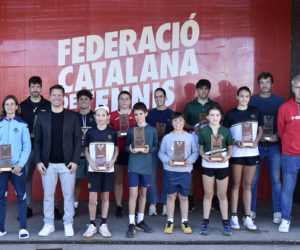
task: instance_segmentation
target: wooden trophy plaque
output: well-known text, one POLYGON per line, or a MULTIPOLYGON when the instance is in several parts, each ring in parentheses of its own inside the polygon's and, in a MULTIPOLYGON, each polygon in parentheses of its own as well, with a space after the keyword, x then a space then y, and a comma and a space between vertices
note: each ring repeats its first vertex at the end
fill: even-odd
POLYGON ((3 172, 12 171, 11 160, 11 145, 9 144, 5 144, 7 145, 0 145, 0 166, 1 172, 3 172))
POLYGON ((161 123, 157 122, 156 124, 156 128, 158 133, 158 140, 160 144, 164 135, 165 135, 166 125, 165 123, 161 123))
POLYGON ((222 135, 218 135, 214 136, 212 133, 211 138, 211 153, 210 160, 216 162, 222 162, 224 158, 223 159, 222 152, 222 140, 223 136, 222 135))
POLYGON ((128 114, 120 114, 119 119, 119 128, 120 126, 119 136, 122 137, 127 136, 127 132, 129 128, 129 118, 128 114))
POLYGON ((184 166, 185 164, 185 141, 174 141, 174 156, 173 163, 178 166, 184 166))
POLYGON ((242 145, 245 147, 252 147, 253 145, 253 140, 252 127, 252 123, 250 122, 243 122, 242 125, 242 145))
POLYGON ((273 135, 273 132, 274 116, 266 116, 268 115, 264 116, 263 134, 263 138, 268 141, 270 140, 272 135, 273 135))
POLYGON ((136 152, 143 152, 145 149, 145 138, 144 127, 134 127, 134 148, 136 152))
POLYGON ((106 144, 104 143, 97 143, 95 146, 95 161, 97 165, 98 170, 105 170, 107 169, 106 164, 107 161, 106 156, 106 144))

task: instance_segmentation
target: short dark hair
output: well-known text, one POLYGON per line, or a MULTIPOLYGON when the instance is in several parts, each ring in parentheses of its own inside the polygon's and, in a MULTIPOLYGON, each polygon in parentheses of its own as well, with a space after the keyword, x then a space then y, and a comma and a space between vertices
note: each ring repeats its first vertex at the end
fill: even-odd
POLYGON ((14 95, 9 95, 5 97, 2 103, 2 107, 1 116, 6 116, 7 114, 5 110, 5 102, 10 99, 14 100, 15 104, 18 105, 18 109, 17 109, 15 114, 18 116, 22 115, 21 114, 19 103, 17 99, 14 95))
POLYGON ((211 89, 211 84, 209 80, 205 79, 201 79, 197 82, 196 87, 196 89, 201 88, 204 86, 209 87, 207 88, 211 89))
POLYGON ((133 112, 136 110, 141 110, 145 113, 149 112, 148 111, 146 105, 142 102, 136 102, 138 103, 134 104, 133 108, 133 112))
POLYGON ((250 96, 251 94, 251 93, 250 89, 246 86, 244 86, 240 87, 237 91, 237 95, 236 93, 237 97, 241 91, 245 91, 249 92, 250 96))
POLYGON ((93 94, 91 93, 92 92, 86 89, 82 89, 84 90, 81 90, 76 94, 77 100, 82 96, 86 96, 91 100, 93 98, 93 94))
POLYGON ((270 77, 272 85, 274 83, 273 76, 271 73, 267 72, 262 72, 258 75, 257 79, 258 85, 261 78, 262 79, 268 79, 266 78, 270 77))
POLYGON ((159 87, 160 88, 155 89, 154 93, 157 93, 155 92, 159 91, 163 92, 164 97, 166 97, 166 92, 163 88, 159 87))
POLYGON ((129 96, 131 101, 131 94, 127 91, 124 90, 120 92, 118 96, 118 100, 119 100, 121 95, 125 94, 129 96))
POLYGON ((183 118, 184 120, 184 114, 181 112, 175 112, 177 111, 173 112, 171 119, 171 123, 174 119, 180 118, 183 118))
POLYGON ((31 84, 39 84, 42 88, 42 80, 40 76, 34 76, 30 77, 30 78, 28 82, 28 83, 29 88, 31 84))
POLYGON ((50 96, 51 94, 53 89, 58 89, 62 90, 62 91, 64 95, 65 91, 64 88, 60 85, 55 85, 51 87, 50 87, 49 91, 50 89, 50 96))

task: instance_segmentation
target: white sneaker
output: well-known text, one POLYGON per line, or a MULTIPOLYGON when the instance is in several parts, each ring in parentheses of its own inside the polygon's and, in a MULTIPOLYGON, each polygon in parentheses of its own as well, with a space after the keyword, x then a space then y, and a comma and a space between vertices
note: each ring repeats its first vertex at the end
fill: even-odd
POLYGON ((250 217, 253 221, 256 217, 256 212, 250 211, 250 217))
POLYGON ((71 237, 74 236, 74 230, 72 224, 66 224, 68 225, 64 225, 65 236, 67 237, 71 237))
POLYGON ((157 215, 156 208, 156 204, 150 204, 149 209, 149 216, 154 216, 155 215, 156 216, 157 215))
POLYGON ((97 228, 92 224, 89 224, 89 225, 86 231, 84 232, 83 237, 86 238, 90 238, 97 232, 97 228))
POLYGON ((55 229, 54 225, 49 224, 45 224, 41 231, 39 232, 39 236, 40 236, 44 237, 49 235, 51 233, 55 231, 55 229))
POLYGON ((281 222, 282 215, 281 212, 277 212, 273 214, 273 223, 278 224, 281 222))
POLYGON ((166 205, 163 205, 162 217, 163 216, 167 216, 167 210, 166 205))
POLYGON ((19 239, 25 239, 29 238, 29 232, 25 229, 21 229, 19 232, 19 239))
POLYGON ((111 234, 108 229, 107 224, 102 224, 99 228, 99 232, 102 236, 102 237, 106 238, 110 238, 111 236, 111 234))
POLYGON ((288 233, 289 231, 290 225, 290 221, 283 219, 282 218, 280 225, 278 229, 278 231, 284 233, 288 233))
POLYGON ((1 232, 0 230, 0 237, 1 237, 7 234, 7 231, 1 232))
POLYGON ((244 226, 248 227, 247 228, 247 229, 252 230, 257 230, 257 227, 254 223, 251 217, 247 216, 246 215, 246 219, 244 216, 243 221, 244 226))
POLYGON ((239 230, 240 228, 239 221, 238 220, 238 216, 231 216, 231 220, 230 224, 231 222, 231 227, 232 229, 239 230))

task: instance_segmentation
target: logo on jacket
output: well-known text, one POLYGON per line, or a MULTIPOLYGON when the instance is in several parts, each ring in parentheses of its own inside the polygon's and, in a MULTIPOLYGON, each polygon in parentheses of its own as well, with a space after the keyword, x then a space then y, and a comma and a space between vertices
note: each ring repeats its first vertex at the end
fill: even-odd
POLYGON ((18 133, 18 129, 16 128, 15 128, 12 130, 16 133, 18 133))
POLYGON ((108 137, 109 140, 112 140, 112 135, 109 134, 108 137))
POLYGON ((292 116, 291 118, 292 120, 296 119, 296 120, 300 119, 300 116, 292 116))
POLYGON ((94 122, 94 118, 90 117, 89 120, 89 122, 94 122))
POLYGON ((251 114, 251 118, 255 119, 256 117, 256 115, 255 114, 251 114))

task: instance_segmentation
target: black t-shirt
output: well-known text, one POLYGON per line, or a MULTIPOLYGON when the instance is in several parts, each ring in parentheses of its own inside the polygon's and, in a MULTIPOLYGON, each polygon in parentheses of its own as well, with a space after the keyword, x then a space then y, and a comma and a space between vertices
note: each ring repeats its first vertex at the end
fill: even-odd
POLYGON ((117 131, 112 128, 108 126, 103 130, 99 130, 95 125, 94 127, 88 130, 85 136, 84 145, 85 147, 89 147, 89 144, 93 142, 113 142, 115 146, 118 146, 118 138, 117 131))
POLYGON ((63 111, 59 113, 57 113, 51 112, 51 142, 50 161, 52 163, 64 163, 63 148, 63 127, 64 113, 63 111))

